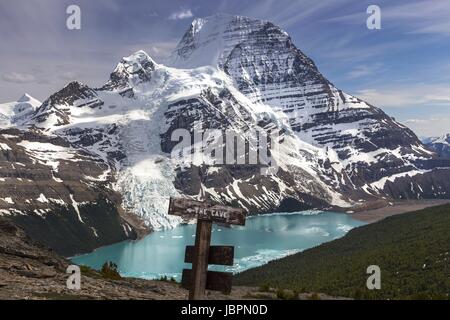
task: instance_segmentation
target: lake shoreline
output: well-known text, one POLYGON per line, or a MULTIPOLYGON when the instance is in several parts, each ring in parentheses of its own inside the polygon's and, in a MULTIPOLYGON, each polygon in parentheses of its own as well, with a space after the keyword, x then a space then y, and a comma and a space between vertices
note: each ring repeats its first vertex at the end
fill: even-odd
POLYGON ((450 203, 450 199, 424 199, 422 200, 405 200, 401 201, 397 200, 389 202, 385 201, 381 201, 373 203, 368 207, 355 209, 354 212, 348 211, 345 213, 354 219, 368 223, 373 223, 381 220, 390 216, 421 210, 427 208, 441 205, 450 203))
MULTIPOLYGON (((352 208, 348 211, 344 211, 334 208, 336 210, 325 210, 315 209, 303 210, 306 211, 310 211, 342 213, 347 215, 353 219, 367 223, 373 223, 390 216, 411 212, 431 207, 450 203, 450 199, 423 199, 419 200, 397 200, 391 201, 381 200, 367 203, 357 208, 352 208)), ((152 231, 145 235, 134 239, 129 239, 108 245, 104 245, 94 249, 91 251, 67 256, 63 256, 67 259, 72 260, 72 259, 93 253, 100 249, 119 243, 138 242, 144 239, 145 237, 159 231, 152 231)), ((260 216, 299 214, 300 212, 265 213, 249 215, 249 218, 254 218, 260 216)))
MULTIPOLYGON (((338 212, 317 212, 307 211, 303 213, 275 213, 267 215, 259 215, 248 219, 245 227, 227 228, 220 226, 214 226, 212 230, 212 245, 231 245, 235 247, 234 266, 212 268, 213 271, 239 272, 265 264, 272 261, 344 236, 348 231, 365 223, 338 212)), ((152 233, 138 241, 127 241, 96 249, 92 253, 71 257, 71 261, 99 270, 106 261, 111 261, 118 265, 118 269, 122 276, 149 279, 157 279, 163 276, 180 280, 182 270, 188 266, 184 263, 186 246, 193 244, 196 230, 196 225, 184 225, 179 227, 152 233)))

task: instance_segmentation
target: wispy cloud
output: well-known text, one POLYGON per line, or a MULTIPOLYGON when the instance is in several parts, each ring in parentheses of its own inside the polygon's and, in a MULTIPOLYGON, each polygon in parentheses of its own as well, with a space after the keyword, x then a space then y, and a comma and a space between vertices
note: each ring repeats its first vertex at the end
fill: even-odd
POLYGON ((320 17, 321 14, 325 14, 330 10, 342 7, 352 1, 350 0, 324 0, 320 1, 314 0, 292 1, 286 0, 266 0, 264 1, 258 1, 257 5, 254 5, 244 11, 244 14, 260 18, 266 18, 277 23, 285 28, 292 26, 296 24, 320 17))
POLYGON ((178 11, 177 11, 173 13, 169 16, 169 20, 178 20, 185 19, 193 17, 193 13, 192 13, 191 9, 183 9, 178 11))
POLYGON ((409 119, 402 122, 411 129, 418 135, 421 137, 427 137, 440 136, 445 133, 450 133, 450 117, 432 117, 428 119, 409 119))
POLYGON ((408 43, 392 41, 387 42, 362 46, 356 43, 352 43, 346 46, 344 45, 324 44, 328 46, 327 50, 322 53, 323 57, 330 59, 338 59, 345 62, 350 63, 365 61, 369 60, 384 54, 388 52, 399 52, 416 45, 416 43, 408 43))
POLYGON ((438 34, 450 36, 450 22, 444 22, 442 23, 436 23, 424 26, 414 30, 414 33, 433 34, 438 34))
POLYGON ((59 78, 60 78, 67 81, 71 81, 76 80, 79 75, 76 73, 72 71, 64 71, 59 74, 59 78))
POLYGON ((10 72, 11 73, 6 73, 2 75, 2 79, 7 82, 23 84, 24 83, 28 83, 36 81, 36 79, 34 75, 26 73, 10 72))
POLYGON ((176 46, 178 42, 178 40, 176 41, 171 41, 163 42, 153 43, 151 47, 150 46, 149 54, 156 59, 164 63, 165 60, 176 46))
POLYGON ((380 63, 377 63, 373 64, 361 65, 357 66, 350 71, 347 76, 348 79, 355 79, 363 77, 365 77, 373 75, 378 72, 382 69, 382 64, 380 63))
POLYGON ((405 87, 395 87, 371 89, 363 89, 356 92, 356 96, 372 104, 382 107, 407 107, 425 105, 448 105, 450 110, 450 84, 439 84, 435 85, 421 84, 405 87))
POLYGON ((137 42, 133 45, 127 48, 129 52, 135 52, 139 50, 143 50, 147 52, 155 61, 155 62, 164 64, 166 60, 178 43, 180 39, 172 39, 165 41, 157 41, 149 43, 144 41, 145 42, 137 42))
MULTIPOLYGON (((380 4, 381 12, 381 16, 383 29, 401 28, 406 33, 420 33, 437 34, 446 36, 450 36, 450 24, 448 21, 450 14, 450 2, 439 0, 423 0, 419 1, 411 1, 401 4, 380 4)), ((360 24, 364 23, 367 16, 366 12, 361 11, 325 19, 324 21, 333 23, 338 22, 349 24, 360 24)))

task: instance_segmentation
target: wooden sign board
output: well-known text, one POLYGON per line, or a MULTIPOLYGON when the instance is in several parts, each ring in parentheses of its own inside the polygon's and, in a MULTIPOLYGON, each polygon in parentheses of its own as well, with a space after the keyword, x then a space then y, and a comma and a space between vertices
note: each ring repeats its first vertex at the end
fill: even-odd
MULTIPOLYGON (((225 265, 232 266, 234 261, 234 246, 209 246, 208 264, 219 265, 225 265)), ((194 259, 194 252, 195 246, 187 246, 185 253, 185 263, 193 263, 194 259)))
POLYGON ((185 218, 194 218, 232 225, 245 225, 245 210, 228 206, 213 204, 209 202, 205 202, 184 198, 170 198, 169 209, 169 214, 172 215, 181 216, 185 218))
MULTIPOLYGON (((225 294, 230 294, 232 287, 232 273, 226 272, 207 271, 206 289, 209 290, 219 291, 225 294)), ((188 290, 192 289, 192 269, 183 269, 182 276, 181 286, 188 290)))

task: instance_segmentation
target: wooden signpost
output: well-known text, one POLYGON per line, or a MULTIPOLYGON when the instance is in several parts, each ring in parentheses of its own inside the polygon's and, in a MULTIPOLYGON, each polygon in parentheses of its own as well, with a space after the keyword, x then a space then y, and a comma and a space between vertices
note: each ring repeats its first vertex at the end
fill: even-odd
POLYGON ((241 209, 183 198, 171 198, 169 206, 169 214, 174 215, 181 216, 186 219, 196 218, 197 222, 195 246, 186 246, 185 259, 185 263, 192 263, 192 270, 188 269, 183 269, 182 280, 182 287, 189 289, 189 299, 194 300, 202 299, 204 295, 205 289, 219 291, 226 293, 231 293, 232 273, 224 272, 208 271, 208 264, 223 265, 233 265, 234 251, 234 246, 210 246, 212 223, 219 223, 229 225, 245 225, 245 211, 241 209))

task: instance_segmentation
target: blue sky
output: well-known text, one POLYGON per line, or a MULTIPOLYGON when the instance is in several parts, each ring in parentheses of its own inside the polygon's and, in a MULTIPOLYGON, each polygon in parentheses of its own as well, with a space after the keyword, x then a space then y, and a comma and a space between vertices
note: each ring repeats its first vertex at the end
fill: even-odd
POLYGON ((298 47, 315 61, 322 73, 338 87, 379 107, 413 129, 420 136, 439 135, 450 131, 450 0, 401 0, 395 1, 371 0, 300 0, 294 1, 272 0, 205 0, 201 1, 149 0, 18 0, 14 1, 0 0, 0 102, 16 100, 24 91, 42 100, 75 78, 92 86, 103 84, 119 59, 139 49, 145 50, 157 61, 161 61, 171 51, 195 17, 201 17, 220 12, 243 15, 273 21, 289 33, 298 47), (71 31, 66 28, 66 7, 74 3, 81 7, 82 30, 71 31), (370 30, 366 27, 367 7, 373 3, 381 8, 381 30, 370 30))

